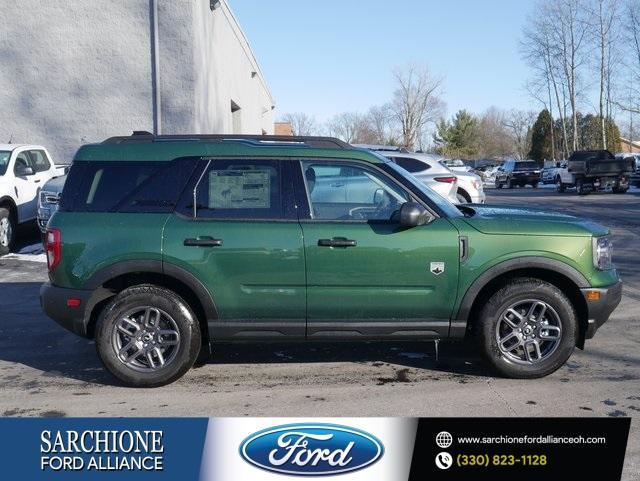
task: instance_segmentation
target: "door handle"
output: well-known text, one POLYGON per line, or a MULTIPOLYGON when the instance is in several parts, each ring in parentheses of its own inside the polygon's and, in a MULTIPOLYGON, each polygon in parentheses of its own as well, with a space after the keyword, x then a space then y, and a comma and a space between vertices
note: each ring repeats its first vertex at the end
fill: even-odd
POLYGON ((184 246, 203 247, 217 247, 223 245, 223 239, 203 238, 188 238, 184 240, 184 246))
POLYGON ((42 181, 38 179, 39 180, 34 180, 34 183, 39 183, 42 181))
POLYGON ((323 247, 338 247, 342 248, 353 247, 357 246, 357 242, 358 241, 344 238, 334 238, 330 239, 318 239, 318 246, 323 247))
POLYGON ((337 188, 344 187, 346 185, 343 183, 333 183, 329 185, 332 186, 330 187, 337 188))

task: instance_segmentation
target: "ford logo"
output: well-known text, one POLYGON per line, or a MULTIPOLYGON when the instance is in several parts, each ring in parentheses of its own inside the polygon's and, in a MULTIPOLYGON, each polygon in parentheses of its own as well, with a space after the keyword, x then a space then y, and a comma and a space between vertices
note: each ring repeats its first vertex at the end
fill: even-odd
POLYGON ((261 469, 282 474, 308 476, 318 476, 342 474, 362 469, 371 465, 380 459, 384 452, 384 447, 376 437, 358 429, 338 425, 318 423, 320 424, 295 424, 273 427, 255 433, 246 438, 240 445, 240 453, 244 460, 261 469))

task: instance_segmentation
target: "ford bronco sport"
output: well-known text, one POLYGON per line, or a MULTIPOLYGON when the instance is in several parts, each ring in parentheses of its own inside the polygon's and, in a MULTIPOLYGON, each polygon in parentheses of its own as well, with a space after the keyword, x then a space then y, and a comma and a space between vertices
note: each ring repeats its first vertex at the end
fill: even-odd
POLYGON ((107 369, 127 385, 152 387, 167 384, 181 377, 217 341, 316 340, 435 340, 474 337, 489 364, 502 376, 531 379, 552 373, 605 322, 621 298, 621 283, 611 263, 611 245, 606 228, 574 217, 522 209, 479 206, 456 208, 387 158, 329 138, 222 136, 157 136, 137 134, 79 148, 62 194, 60 209, 49 221, 46 243, 50 281, 41 288, 41 301, 46 314, 74 333, 95 339, 98 354, 107 369))

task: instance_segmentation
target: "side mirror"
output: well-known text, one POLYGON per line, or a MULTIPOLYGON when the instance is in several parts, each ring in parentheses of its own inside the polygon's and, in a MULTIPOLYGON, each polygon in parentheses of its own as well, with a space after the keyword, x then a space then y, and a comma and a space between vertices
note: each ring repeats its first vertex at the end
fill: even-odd
POLYGON ((415 202, 405 202, 400 209, 400 220, 399 218, 400 225, 407 227, 413 227, 426 224, 432 219, 431 214, 421 205, 415 202))
POLYGON ((16 166, 15 173, 16 175, 21 177, 34 175, 34 171, 32 167, 26 166, 22 164, 17 164, 16 166))

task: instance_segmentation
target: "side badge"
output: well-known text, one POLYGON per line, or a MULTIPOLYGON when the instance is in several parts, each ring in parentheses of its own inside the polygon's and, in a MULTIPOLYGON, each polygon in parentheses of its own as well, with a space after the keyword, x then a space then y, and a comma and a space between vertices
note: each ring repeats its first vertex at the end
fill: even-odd
POLYGON ((437 276, 441 274, 445 271, 445 263, 443 262, 431 262, 430 265, 430 272, 437 276))

